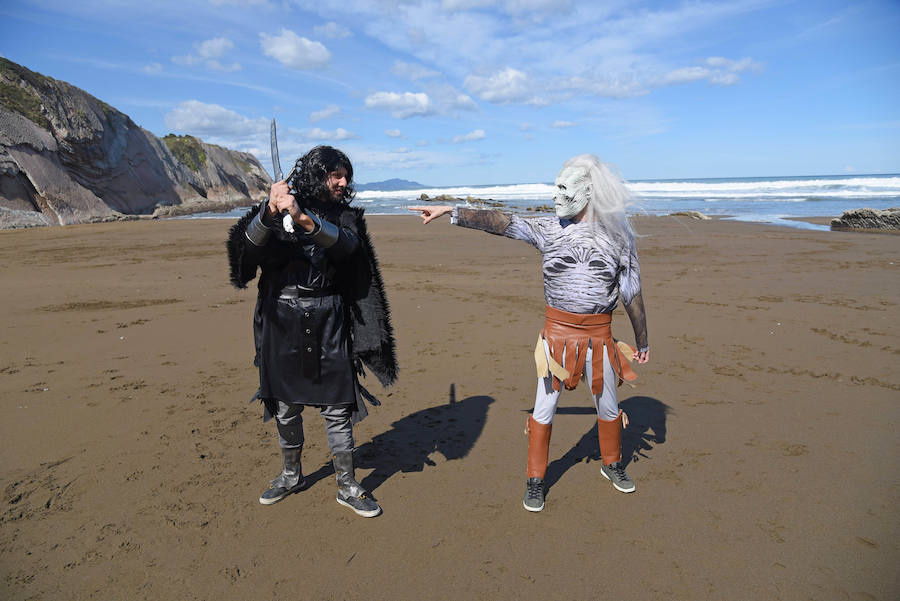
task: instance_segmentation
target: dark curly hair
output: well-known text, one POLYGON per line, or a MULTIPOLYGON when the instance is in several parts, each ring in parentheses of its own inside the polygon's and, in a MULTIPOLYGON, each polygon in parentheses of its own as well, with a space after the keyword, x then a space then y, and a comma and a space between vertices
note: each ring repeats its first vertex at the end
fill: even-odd
POLYGON ((355 191, 352 184, 353 168, 349 158, 341 151, 330 146, 320 145, 313 148, 295 162, 293 176, 288 183, 299 200, 310 202, 314 204, 320 203, 323 199, 330 198, 330 193, 326 186, 326 182, 328 173, 336 170, 340 167, 344 167, 347 172, 347 184, 341 202, 348 204, 352 201, 355 191))

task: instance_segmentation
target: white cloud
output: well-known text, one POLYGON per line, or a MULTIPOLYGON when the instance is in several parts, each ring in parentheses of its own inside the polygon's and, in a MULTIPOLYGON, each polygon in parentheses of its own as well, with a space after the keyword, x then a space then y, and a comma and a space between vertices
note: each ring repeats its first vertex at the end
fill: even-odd
POLYGON ((428 151, 405 148, 386 150, 379 148, 358 148, 353 150, 351 156, 354 165, 355 171, 359 171, 363 168, 388 168, 393 174, 403 170, 414 169, 418 170, 427 169, 439 165, 445 165, 453 162, 453 157, 448 155, 440 155, 428 151))
POLYGON ((391 129, 389 130, 385 130, 385 135, 391 138, 403 138, 405 137, 403 133, 399 130, 397 129, 391 129))
POLYGON ((282 29, 281 34, 277 36, 270 35, 264 32, 260 33, 260 43, 264 54, 277 60, 287 67, 300 70, 321 68, 327 65, 331 59, 331 54, 324 45, 318 42, 312 41, 300 36, 288 29, 282 29))
POLYGON ((478 105, 471 97, 461 92, 452 86, 441 84, 433 84, 426 87, 427 93, 434 103, 438 111, 444 113, 458 109, 471 111, 478 110, 478 105))
POLYGON ((496 0, 441 0, 441 9, 448 11, 454 11, 475 9, 482 8, 490 8, 496 4, 496 0))
POLYGON ((575 76, 554 81, 554 87, 559 91, 567 90, 576 93, 581 93, 610 98, 630 98, 648 93, 648 88, 634 76, 624 75, 613 78, 609 76, 593 77, 575 76))
POLYGON ((167 128, 172 131, 182 132, 202 137, 213 136, 217 138, 252 135, 268 132, 269 126, 269 120, 264 118, 251 119, 243 116, 236 112, 216 104, 207 104, 192 99, 181 103, 165 115, 165 123, 167 128))
POLYGON ((329 131, 318 128, 312 128, 314 129, 304 131, 303 134, 304 139, 311 141, 339 141, 359 138, 357 135, 342 128, 338 128, 335 130, 329 131))
POLYGON ((571 9, 572 5, 570 0, 507 0, 506 5, 506 9, 512 13, 532 11, 543 11, 557 13, 571 9))
POLYGON ((563 129, 575 127, 579 124, 569 121, 556 120, 551 126, 552 128, 557 129, 563 129))
POLYGON ((173 56, 172 61, 177 64, 185 66, 190 66, 200 64, 211 70, 227 72, 233 72, 241 69, 240 63, 236 62, 232 62, 228 64, 223 63, 220 59, 224 57, 226 53, 234 48, 234 44, 230 39, 223 37, 217 37, 194 44, 195 53, 179 56, 173 56))
POLYGON ((148 74, 156 74, 162 72, 162 64, 154 62, 147 65, 143 68, 144 72, 148 74))
MULTIPOLYGON (((345 0, 342 6, 352 18, 353 25, 405 59, 394 64, 393 74, 416 81, 445 76, 449 82, 462 81, 461 88, 479 102, 544 106, 583 97, 626 98, 650 94, 654 88, 680 83, 693 84, 733 85, 739 83, 743 73, 761 68, 753 59, 704 58, 691 64, 696 52, 695 39, 722 26, 729 28, 741 17, 769 4, 771 0, 701 0, 647 5, 620 0, 604 2, 574 2, 570 0, 431 0, 425 3, 408 0, 345 0), (691 73, 692 68, 709 70, 704 74, 691 73)), ((303 8, 332 20, 335 4, 318 0, 296 0, 303 8)), ((439 102, 436 94, 425 88, 440 115, 451 109, 439 102)))
POLYGON ((199 63, 198 58, 190 54, 186 55, 177 55, 172 57, 171 59, 173 63, 184 66, 189 66, 194 65, 199 63))
POLYGON ((335 22, 328 22, 324 24, 314 27, 314 31, 317 35, 333 39, 342 39, 351 37, 353 35, 351 31, 335 22))
POLYGON ((441 8, 449 12, 477 9, 500 8, 513 15, 529 12, 545 12, 555 14, 568 11, 571 7, 571 0, 510 0, 500 3, 495 0, 441 0, 441 8))
POLYGON ((230 64, 224 64, 216 60, 210 60, 205 63, 207 67, 215 71, 230 72, 241 70, 241 66, 238 62, 234 62, 230 64))
POLYGON ((533 85, 528 75, 514 68, 508 67, 490 76, 483 76, 469 75, 464 82, 464 87, 482 99, 490 102, 503 104, 508 103, 539 104, 545 102, 533 96, 533 85))
POLYGON ((763 65, 747 57, 740 60, 734 60, 721 57, 709 57, 704 62, 706 66, 696 66, 679 68, 668 72, 661 76, 650 80, 651 85, 661 86, 688 83, 705 80, 713 84, 727 86, 739 83, 740 79, 738 74, 747 71, 760 72, 763 65))
POLYGON ((217 37, 201 42, 197 47, 197 53, 201 58, 210 59, 214 59, 221 58, 226 52, 234 47, 233 43, 230 39, 223 37, 217 37))
POLYGON ((312 112, 309 117, 310 123, 315 123, 333 117, 341 112, 340 108, 336 105, 330 105, 321 110, 312 112))
POLYGON ((710 76, 709 81, 714 84, 719 85, 728 86, 736 84, 741 80, 735 73, 715 73, 710 76))
POLYGON ((710 57, 706 59, 706 63, 712 67, 725 69, 732 72, 741 72, 751 70, 758 72, 762 70, 763 65, 747 57, 740 60, 734 60, 721 57, 710 57))
POLYGON ((401 94, 393 92, 377 92, 368 96, 365 101, 366 108, 371 108, 390 111, 395 118, 404 119, 416 116, 423 116, 434 114, 435 110, 427 94, 406 92, 401 94))
POLYGON ((439 72, 428 68, 423 65, 417 63, 413 63, 397 60, 392 67, 392 71, 395 75, 413 80, 437 77, 440 73, 439 72))
POLYGON ((676 69, 667 73, 657 80, 658 85, 665 85, 685 83, 703 80, 709 78, 712 74, 712 70, 702 67, 695 66, 676 69))
POLYGON ((463 135, 454 137, 452 141, 455 143, 460 143, 481 140, 485 138, 487 133, 482 129, 478 129, 463 135))

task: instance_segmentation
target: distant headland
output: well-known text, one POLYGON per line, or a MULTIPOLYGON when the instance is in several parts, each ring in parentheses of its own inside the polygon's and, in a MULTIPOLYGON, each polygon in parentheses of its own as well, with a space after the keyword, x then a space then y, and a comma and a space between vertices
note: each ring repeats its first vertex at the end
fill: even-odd
POLYGON ((373 190, 384 191, 395 191, 420 189, 429 187, 417 182, 401 179, 394 178, 382 181, 361 184, 355 184, 354 186, 357 191, 369 191, 373 190))

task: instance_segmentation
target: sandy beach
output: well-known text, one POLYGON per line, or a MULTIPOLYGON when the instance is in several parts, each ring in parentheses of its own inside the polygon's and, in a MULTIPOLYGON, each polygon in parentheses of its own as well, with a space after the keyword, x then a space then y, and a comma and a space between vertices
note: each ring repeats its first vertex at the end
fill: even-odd
MULTIPOLYGON (((273 424, 261 421, 261 407, 247 403, 259 383, 252 362, 251 318, 256 288, 238 292, 228 282, 224 240, 231 222, 222 220, 145 221, 0 232, 2 262, 0 372, 3 507, 0 516, 2 599, 370 599, 595 599, 892 600, 900 598, 900 435, 900 236, 814 231, 726 221, 647 217, 636 220, 652 352, 633 387, 620 387, 620 402, 630 419, 623 446, 636 494, 618 494, 600 474, 594 414, 584 389, 563 394, 551 441, 547 507, 540 515, 522 510, 526 449, 523 427, 534 395, 533 345, 543 317, 539 254, 526 244, 437 222, 424 228, 416 216, 368 219, 393 311, 401 371, 398 385, 384 391, 371 376, 364 382, 384 403, 356 428, 358 476, 385 508, 378 519, 361 519, 338 504, 321 418, 309 412, 303 466, 311 487, 268 508, 256 500, 281 467, 273 424)), ((612 328, 618 338, 634 342, 629 322, 619 309, 612 328)))

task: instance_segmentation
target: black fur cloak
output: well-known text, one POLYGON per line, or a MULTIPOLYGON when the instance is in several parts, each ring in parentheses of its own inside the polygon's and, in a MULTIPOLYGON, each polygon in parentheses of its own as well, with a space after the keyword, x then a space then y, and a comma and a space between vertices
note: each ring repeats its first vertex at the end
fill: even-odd
MULTIPOLYGON (((346 305, 350 308, 351 322, 351 340, 353 360, 357 373, 364 376, 363 365, 373 373, 384 387, 395 383, 398 371, 390 312, 376 255, 368 233, 362 208, 344 206, 340 214, 340 223, 352 222, 360 243, 357 249, 347 260, 347 265, 339 271, 337 284, 346 305)), ((245 235, 246 228, 259 211, 261 206, 254 206, 230 230, 226 243, 230 270, 230 280, 233 286, 240 289, 246 288, 248 282, 256 277, 257 266, 243 261, 246 245, 251 244, 245 235)), ((297 236, 277 227, 272 227, 273 235, 281 239, 295 241, 297 236)), ((378 404, 365 389, 361 387, 364 395, 371 401, 378 404)))

